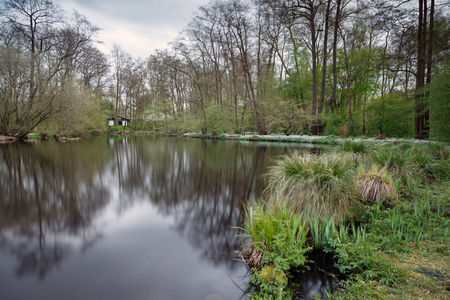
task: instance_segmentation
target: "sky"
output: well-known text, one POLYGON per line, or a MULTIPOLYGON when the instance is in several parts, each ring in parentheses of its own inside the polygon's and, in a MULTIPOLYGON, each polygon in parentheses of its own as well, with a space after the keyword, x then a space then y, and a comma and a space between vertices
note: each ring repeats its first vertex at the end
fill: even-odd
POLYGON ((124 51, 135 57, 147 58, 149 55, 154 54, 156 49, 163 49, 168 47, 167 44, 174 40, 182 30, 184 30, 192 19, 199 6, 208 4, 209 0, 52 0, 68 12, 72 12, 74 9, 83 15, 93 24, 101 28, 101 31, 97 34, 96 39, 103 42, 102 44, 98 43, 97 47, 105 53, 109 53, 115 43, 121 46, 124 51))

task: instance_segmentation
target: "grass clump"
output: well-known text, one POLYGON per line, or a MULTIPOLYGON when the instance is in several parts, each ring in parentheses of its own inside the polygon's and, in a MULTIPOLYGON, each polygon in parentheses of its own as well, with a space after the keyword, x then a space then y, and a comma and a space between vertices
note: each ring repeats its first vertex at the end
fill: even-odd
POLYGON ((393 177, 400 181, 400 182, 405 183, 409 180, 414 181, 417 173, 410 159, 410 151, 400 151, 397 149, 385 149, 381 148, 374 151, 371 156, 373 163, 377 164, 384 167, 391 173, 393 177))
POLYGON ((373 202, 383 202, 388 198, 392 198, 397 197, 397 193, 394 186, 394 182, 392 177, 385 167, 381 168, 377 165, 373 164, 370 170, 367 170, 365 166, 361 165, 358 169, 357 174, 356 188, 361 194, 365 199, 369 199, 373 202))
POLYGON ((363 142, 357 142, 350 140, 345 140, 340 146, 341 150, 347 152, 362 154, 364 154, 368 152, 369 148, 367 144, 363 142))
POLYGON ((450 156, 450 148, 449 146, 442 143, 437 143, 433 142, 435 143, 428 143, 427 146, 428 149, 431 154, 435 159, 442 160, 448 160, 450 156))
POLYGON ((295 152, 288 156, 285 156, 273 167, 267 172, 268 184, 266 191, 268 204, 277 205, 284 203, 290 206, 295 212, 320 216, 321 219, 325 219, 335 216, 337 221, 341 221, 353 217, 360 205, 353 182, 355 173, 353 160, 349 155, 327 154, 319 156, 311 154, 304 154, 300 152, 295 152))

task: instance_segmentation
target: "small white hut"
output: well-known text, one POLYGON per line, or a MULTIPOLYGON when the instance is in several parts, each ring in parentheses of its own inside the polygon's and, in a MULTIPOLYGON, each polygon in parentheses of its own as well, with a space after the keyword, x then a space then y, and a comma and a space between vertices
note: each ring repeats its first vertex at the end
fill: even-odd
MULTIPOLYGON (((120 126, 127 126, 127 125, 130 121, 131 120, 123 117, 118 117, 117 125, 118 124, 120 126)), ((108 119, 108 126, 114 126, 116 118, 114 117, 108 119)))

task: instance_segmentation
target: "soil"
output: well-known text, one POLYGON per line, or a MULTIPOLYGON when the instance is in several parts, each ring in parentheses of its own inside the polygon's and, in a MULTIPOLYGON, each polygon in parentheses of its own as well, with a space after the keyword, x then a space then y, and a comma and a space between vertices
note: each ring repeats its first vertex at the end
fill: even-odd
POLYGON ((6 136, 0 135, 0 143, 9 143, 17 141, 17 138, 9 136, 6 136))

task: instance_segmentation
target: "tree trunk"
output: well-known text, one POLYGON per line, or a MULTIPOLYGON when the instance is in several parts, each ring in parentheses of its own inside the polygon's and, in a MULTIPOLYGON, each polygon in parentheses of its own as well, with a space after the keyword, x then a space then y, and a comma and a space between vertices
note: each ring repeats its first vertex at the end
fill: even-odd
POLYGON ((339 26, 340 10, 341 0, 337 0, 337 4, 336 11, 334 28, 333 45, 333 55, 332 59, 333 67, 333 87, 332 94, 327 104, 325 112, 328 114, 331 106, 335 101, 336 100, 337 84, 337 48, 338 30, 339 26))
POLYGON ((323 51, 322 77, 321 88, 321 98, 320 100, 318 113, 321 114, 323 111, 325 101, 325 97, 326 93, 325 94, 326 86, 326 73, 327 69, 328 49, 328 40, 329 20, 330 10, 331 0, 328 0, 326 11, 325 20, 324 36, 323 51))
POLYGON ((425 85, 425 66, 426 44, 426 25, 427 15, 426 0, 419 0, 419 13, 418 36, 417 45, 418 51, 418 55, 416 77, 416 84, 415 107, 415 139, 421 139, 426 138, 427 135, 425 131, 426 130, 425 117, 425 102, 423 89, 425 85))
POLYGON ((317 115, 317 56, 317 51, 316 47, 317 39, 316 33, 315 14, 315 8, 312 1, 310 1, 310 12, 309 19, 311 35, 311 48, 312 70, 312 124, 311 129, 313 135, 319 135, 319 121, 317 115))
POLYGON ((350 93, 350 73, 348 59, 348 55, 346 47, 346 39, 342 33, 343 32, 341 32, 343 43, 344 56, 345 60, 346 76, 346 90, 348 106, 348 110, 350 127, 350 131, 354 137, 355 133, 352 116, 352 109, 350 93))

